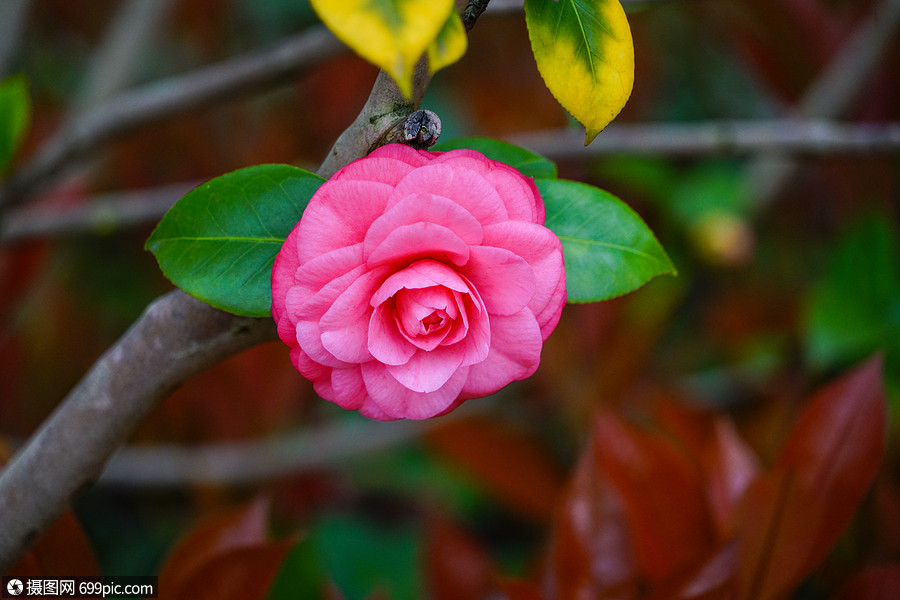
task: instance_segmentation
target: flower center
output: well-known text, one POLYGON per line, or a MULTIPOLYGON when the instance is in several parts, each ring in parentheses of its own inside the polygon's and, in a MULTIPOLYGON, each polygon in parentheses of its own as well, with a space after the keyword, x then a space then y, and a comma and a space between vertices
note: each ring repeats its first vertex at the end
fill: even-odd
POLYGON ((438 315, 436 310, 422 320, 422 324, 424 325, 424 329, 426 333, 430 333, 432 330, 438 328, 434 326, 440 326, 445 319, 438 315))

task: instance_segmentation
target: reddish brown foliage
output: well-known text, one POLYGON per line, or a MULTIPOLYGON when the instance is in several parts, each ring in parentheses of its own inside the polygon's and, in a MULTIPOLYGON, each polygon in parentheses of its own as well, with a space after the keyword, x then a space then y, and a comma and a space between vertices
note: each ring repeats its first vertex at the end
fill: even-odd
POLYGON ((488 491, 523 516, 543 520, 550 514, 557 494, 562 484, 562 478, 558 470, 543 448, 531 437, 522 432, 486 418, 470 418, 465 420, 451 422, 436 429, 428 435, 428 441, 431 448, 451 460, 488 491))
MULTIPOLYGON (((510 600, 554 599, 655 600, 761 600, 785 598, 823 561, 851 519, 879 470, 884 452, 886 420, 881 358, 875 358, 821 389, 810 400, 792 428, 773 467, 765 472, 728 419, 664 403, 655 409, 656 429, 638 428, 608 410, 598 414, 592 438, 557 505, 539 588, 525 582, 503 582, 500 588, 510 600)), ((456 598, 482 598, 489 587, 471 584, 490 581, 490 565, 476 544, 445 523, 431 537, 432 545, 430 574, 446 586, 454 579, 446 553, 455 553, 467 566, 456 570, 471 587, 455 582, 456 598), (434 569, 434 561, 441 556, 442 569, 434 569)), ((848 583, 837 598, 895 598, 900 578, 894 566, 862 573, 848 583)))
POLYGON ((268 519, 268 504, 258 500, 247 507, 208 517, 185 535, 172 551, 162 569, 159 577, 160 587, 172 599, 261 600, 265 598, 282 562, 297 539, 292 537, 276 542, 266 540, 266 526, 268 519))

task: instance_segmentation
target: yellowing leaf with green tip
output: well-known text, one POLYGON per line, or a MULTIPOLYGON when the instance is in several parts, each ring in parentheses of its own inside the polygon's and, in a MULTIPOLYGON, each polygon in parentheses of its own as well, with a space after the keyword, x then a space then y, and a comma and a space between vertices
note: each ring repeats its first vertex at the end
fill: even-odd
POLYGON ((451 12, 455 11, 454 0, 311 0, 312 6, 327 27, 341 40, 361 56, 389 73, 406 97, 412 96, 412 81, 415 65, 436 39, 447 21, 451 12))
POLYGON ((539 70, 549 90, 565 109, 586 128, 586 146, 621 111, 631 93, 634 79, 634 52, 630 28, 619 0, 525 0, 526 20, 533 51, 539 70))
POLYGON ((428 48, 429 67, 431 72, 435 72, 459 60, 465 53, 467 46, 467 37, 463 23, 457 11, 451 11, 450 15, 434 42, 428 48))

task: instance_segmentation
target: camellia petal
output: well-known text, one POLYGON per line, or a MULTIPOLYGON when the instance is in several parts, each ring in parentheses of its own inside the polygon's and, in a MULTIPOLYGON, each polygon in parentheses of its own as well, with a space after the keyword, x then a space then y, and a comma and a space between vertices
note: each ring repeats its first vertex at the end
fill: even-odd
POLYGON ((470 288, 467 282, 455 271, 442 263, 432 260, 422 260, 414 263, 402 270, 388 277, 373 296, 371 302, 372 306, 376 306, 395 294, 402 288, 411 289, 443 286, 455 291, 468 293, 470 288))
POLYGON ((489 313, 494 314, 511 314, 519 311, 529 303, 535 293, 536 281, 533 269, 525 260, 507 249, 488 246, 472 247, 470 261, 459 271, 471 280, 481 296, 489 313))
POLYGON ((411 194, 395 204, 371 224, 365 239, 366 252, 370 251, 398 227, 415 223, 426 222, 444 226, 453 232, 467 244, 480 244, 483 237, 483 229, 479 221, 469 212, 452 200, 432 194, 411 194))
POLYGON ((340 180, 326 187, 322 194, 315 194, 304 212, 299 225, 304 243, 298 245, 298 255, 304 263, 326 252, 362 242, 372 222, 382 214, 393 188, 383 183, 366 181, 340 180))
POLYGON ((392 310, 384 303, 374 309, 369 325, 368 337, 367 341, 369 350, 375 360, 388 365, 404 365, 416 351, 416 347, 409 343, 407 339, 400 333, 392 310))
POLYGON ((557 291, 559 287, 565 287, 565 275, 562 266, 562 244, 554 234, 544 227, 529 223, 515 222, 507 222, 489 226, 485 231, 485 245, 507 249, 523 259, 530 265, 536 280, 544 284, 535 287, 535 292, 527 305, 536 315, 543 311, 557 291))
POLYGON ((347 368, 341 368, 332 370, 331 375, 331 390, 333 394, 331 400, 339 405, 343 408, 350 410, 357 410, 364 404, 368 396, 364 380, 362 376, 360 366, 355 364, 347 368))
POLYGON ((481 175, 471 170, 446 164, 429 164, 412 172, 400 181, 394 191, 389 202, 390 207, 413 194, 429 193, 451 199, 469 212, 483 225, 504 221, 509 219, 504 203, 496 189, 481 175))
POLYGON ((453 347, 439 347, 430 351, 418 350, 405 364, 396 366, 388 366, 387 371, 399 382, 405 387, 417 392, 433 392, 440 389, 461 366, 463 355, 461 351, 453 347))
POLYGON ((367 253, 366 262, 369 267, 376 267, 385 263, 404 264, 411 259, 431 258, 441 260, 447 260, 457 265, 465 265, 469 259, 469 246, 452 231, 441 225, 420 222, 399 227, 390 232, 387 237, 367 253))
POLYGON ((373 403, 391 419, 409 418, 414 419, 424 419, 440 414, 455 403, 468 376, 468 367, 457 369, 441 388, 432 392, 417 392, 401 384, 388 372, 386 366, 371 362, 361 365, 362 374, 370 397, 373 403))
POLYGON ((323 346, 337 358, 346 362, 359 363, 372 359, 368 349, 367 338, 371 309, 369 301, 386 269, 378 269, 361 276, 342 293, 322 317, 319 323, 322 333, 321 337, 323 346))
POLYGON ((491 321, 491 348, 485 360, 470 367, 468 379, 462 391, 464 397, 480 397, 494 393, 502 387, 498 382, 507 379, 511 381, 526 378, 533 374, 539 363, 542 338, 536 319, 529 309, 525 308, 517 314, 505 316, 492 316, 491 321))
POLYGON ((561 242, 543 226, 543 203, 532 180, 471 150, 430 153, 394 145, 377 150, 372 157, 352 163, 320 187, 273 268, 273 315, 277 318, 279 335, 291 348, 291 358, 298 370, 313 381, 316 391, 324 398, 376 420, 429 418, 450 411, 465 399, 491 393, 534 372, 539 362, 542 343, 558 321, 566 296, 561 242))

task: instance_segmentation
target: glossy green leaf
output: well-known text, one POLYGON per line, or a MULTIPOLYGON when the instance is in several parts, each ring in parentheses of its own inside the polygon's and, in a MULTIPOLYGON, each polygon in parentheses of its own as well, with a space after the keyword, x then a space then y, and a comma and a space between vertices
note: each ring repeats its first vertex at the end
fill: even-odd
POLYGON ((891 218, 885 215, 874 214, 857 220, 838 239, 825 258, 827 266, 822 278, 813 289, 808 300, 805 322, 807 354, 812 364, 824 370, 847 365, 879 350, 884 350, 886 365, 885 380, 894 408, 900 400, 900 233, 891 218))
POLYGON ((430 72, 435 72, 459 60, 466 52, 468 40, 464 25, 457 11, 451 11, 450 15, 435 40, 427 49, 430 72))
POLYGON ((455 9, 453 0, 346 0, 339 2, 328 0, 311 0, 312 6, 327 27, 341 40, 361 56, 389 73, 403 93, 409 98, 412 93, 412 81, 415 64, 436 40, 455 9))
POLYGON ((586 146, 621 111, 631 93, 634 79, 634 52, 630 28, 619 0, 525 0, 526 19, 532 48, 538 68, 548 88, 561 105, 586 128, 586 146))
POLYGON ((820 366, 831 366, 856 360, 881 348, 900 349, 900 242, 896 228, 887 217, 871 216, 853 224, 833 247, 825 275, 813 292, 809 304, 807 322, 807 342, 811 359, 820 366))
POLYGON ((585 184, 563 180, 537 179, 536 183, 546 205, 546 226, 558 235, 563 244, 568 298, 570 302, 590 302, 608 299, 633 291, 657 275, 677 273, 675 268, 650 229, 630 207, 608 192, 585 184))
POLYGON ((502 162, 515 168, 527 176, 552 179, 557 177, 557 169, 555 164, 549 160, 537 154, 525 149, 508 143, 493 139, 481 137, 463 137, 439 142, 433 150, 444 151, 465 148, 477 150, 489 158, 502 162))
POLYGON ((309 540, 317 549, 322 562, 336 585, 348 600, 368 598, 370 593, 378 592, 393 600, 412 600, 424 597, 424 587, 418 568, 420 532, 417 525, 407 522, 385 524, 359 516, 334 514, 323 517, 309 533, 309 540))
POLYGON ((300 540, 287 555, 265 600, 295 600, 299 598, 310 599, 321 598, 327 576, 314 546, 306 540, 300 540))
POLYGON ((165 216, 147 241, 146 248, 154 253, 164 274, 184 291, 213 306, 239 315, 265 316, 270 313, 271 298, 270 279, 274 259, 287 236, 299 220, 310 198, 323 181, 320 177, 297 167, 285 165, 261 165, 234 171, 199 186, 184 196, 165 216))
POLYGON ((26 80, 22 75, 15 75, 0 81, 0 173, 5 171, 22 142, 27 131, 30 119, 30 105, 26 80))

